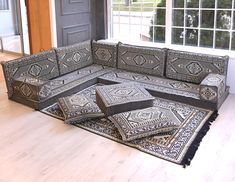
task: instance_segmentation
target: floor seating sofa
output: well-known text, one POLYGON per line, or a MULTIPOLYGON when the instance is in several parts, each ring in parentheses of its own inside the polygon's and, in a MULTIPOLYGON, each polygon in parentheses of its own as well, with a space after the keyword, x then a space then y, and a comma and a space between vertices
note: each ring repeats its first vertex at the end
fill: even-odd
POLYGON ((1 63, 3 68, 9 99, 25 104, 37 110, 39 110, 55 102, 58 98, 70 95, 79 91, 98 82, 106 84, 112 84, 128 82, 133 83, 137 83, 144 87, 154 96, 178 101, 210 109, 218 109, 226 98, 229 92, 229 86, 226 85, 226 81, 228 62, 228 56, 216 56, 175 50, 150 47, 129 45, 120 43, 114 44, 98 41, 87 41, 70 46, 56 48, 36 54, 28 56, 22 58, 1 63))

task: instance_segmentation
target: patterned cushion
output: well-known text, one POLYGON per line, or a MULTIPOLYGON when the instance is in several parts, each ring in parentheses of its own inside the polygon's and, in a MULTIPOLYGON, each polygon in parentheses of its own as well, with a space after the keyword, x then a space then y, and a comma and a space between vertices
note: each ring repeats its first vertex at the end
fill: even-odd
POLYGON ((177 128, 180 124, 181 123, 177 120, 173 119, 174 118, 171 114, 170 112, 167 112, 161 108, 157 107, 150 107, 144 109, 126 112, 118 114, 108 117, 115 125, 120 133, 124 141, 129 141, 140 138, 161 133, 169 132, 177 128))
POLYGON ((106 115, 107 116, 131 110, 139 109, 148 107, 152 107, 154 98, 143 88, 134 84, 127 83, 123 83, 123 84, 100 86, 96 87, 96 100, 97 104, 100 108, 106 115))
POLYGON ((195 83, 199 84, 209 73, 217 73, 223 75, 227 75, 228 57, 226 56, 222 57, 202 54, 193 53, 180 51, 173 50, 169 50, 168 52, 166 66, 166 77, 178 80, 186 81, 195 83))
POLYGON ((28 100, 39 101, 44 99, 51 95, 51 88, 50 81, 37 78, 25 77, 23 77, 23 76, 13 80, 13 84, 14 94, 18 96, 22 97, 28 100))
MULTIPOLYGON (((108 72, 109 69, 107 67, 100 65, 93 64, 91 65, 86 67, 61 76, 54 79, 50 80, 52 86, 52 90, 53 89, 63 86, 62 87, 66 84, 68 84, 72 82, 74 82, 84 77, 88 78, 89 77, 90 77, 96 73, 99 73, 100 71, 104 71, 104 73, 108 72)), ((98 74, 101 75, 102 75, 102 73, 98 74)), ((94 78, 94 77, 95 76, 91 77, 94 78)), ((76 87, 76 82, 75 85, 76 87)))
POLYGON ((12 86, 13 78, 15 79, 26 76, 27 77, 38 78, 47 79, 51 79, 56 77, 59 76, 59 72, 55 51, 53 50, 48 50, 50 51, 45 51, 40 53, 10 61, 4 62, 2 64, 6 82, 7 86, 8 92, 9 97, 11 97, 13 93, 13 88, 12 86))
POLYGON ((175 97, 180 96, 191 98, 199 99, 199 85, 197 84, 189 83, 181 81, 165 78, 154 76, 150 76, 150 75, 131 72, 126 71, 122 70, 119 69, 101 76, 99 77, 99 81, 107 84, 118 83, 133 82, 138 83, 143 87, 146 89, 153 95, 159 96, 159 93, 168 94, 175 97))
POLYGON ((82 94, 76 94, 71 96, 60 98, 58 99, 58 103, 64 115, 65 121, 65 123, 70 124, 78 123, 86 120, 89 119, 100 117, 103 117, 104 115, 100 110, 98 106, 89 98, 86 96, 82 94))
POLYGON ((210 74, 201 82, 200 87, 200 99, 209 101, 214 102, 218 102, 219 98, 223 96, 225 91, 226 86, 225 83, 226 82, 225 77, 224 75, 214 74, 210 74))
POLYGON ((165 49, 154 48, 146 47, 139 47, 130 45, 120 44, 119 43, 118 50, 118 68, 136 72, 145 73, 154 75, 159 76, 164 76, 165 65, 166 51, 165 49))
POLYGON ((103 43, 94 41, 93 40, 92 45, 93 59, 94 63, 99 64, 106 66, 108 66, 116 68, 116 62, 117 54, 116 56, 117 48, 116 44, 107 43, 103 43))
MULTIPOLYGON (((78 92, 77 91, 85 88, 96 83, 97 83, 97 77, 109 72, 115 68, 109 68, 105 66, 93 64, 90 66, 88 66, 67 74, 61 76, 52 80, 50 80, 52 92, 52 96, 65 93, 72 91, 74 93, 78 92)), ((64 95, 62 96, 66 96, 68 95, 64 95)))
POLYGON ((60 75, 64 75, 65 74, 84 67, 92 64, 93 63, 92 59, 91 50, 91 42, 89 41, 85 41, 87 42, 84 42, 69 46, 58 48, 56 50, 57 55, 59 64, 60 75))

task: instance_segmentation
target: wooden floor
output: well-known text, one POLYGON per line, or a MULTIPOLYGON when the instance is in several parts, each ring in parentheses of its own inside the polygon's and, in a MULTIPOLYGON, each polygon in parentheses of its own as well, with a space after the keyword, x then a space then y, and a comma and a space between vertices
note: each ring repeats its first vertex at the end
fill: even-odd
POLYGON ((195 182, 228 182, 235 181, 235 95, 230 95, 219 111, 220 115, 212 125, 210 130, 204 138, 190 166, 185 169, 180 166, 160 159, 144 153, 132 148, 117 143, 84 130, 77 127, 66 125, 61 121, 43 114, 28 107, 9 100, 7 98, 5 83, 0 80, 0 182, 128 182, 182 182, 186 181, 195 182))

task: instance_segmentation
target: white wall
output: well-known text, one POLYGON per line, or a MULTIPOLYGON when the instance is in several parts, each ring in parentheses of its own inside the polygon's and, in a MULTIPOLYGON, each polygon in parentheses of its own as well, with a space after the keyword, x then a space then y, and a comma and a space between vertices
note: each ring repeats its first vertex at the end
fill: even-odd
POLYGON ((15 31, 14 33, 14 28, 13 19, 12 12, 11 1, 9 1, 10 10, 1 10, 0 13, 0 35, 14 35, 15 31))
POLYGON ((230 86, 230 93, 231 93, 235 94, 235 58, 233 58, 229 60, 228 71, 227 81, 227 85, 230 86))

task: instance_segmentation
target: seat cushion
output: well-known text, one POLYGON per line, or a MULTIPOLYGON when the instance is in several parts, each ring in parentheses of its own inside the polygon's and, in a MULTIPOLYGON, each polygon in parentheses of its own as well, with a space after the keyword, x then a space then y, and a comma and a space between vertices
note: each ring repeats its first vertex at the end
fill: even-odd
POLYGON ((63 74, 69 73, 73 71, 90 65, 93 63, 91 49, 91 41, 88 41, 80 43, 74 45, 63 47, 55 49, 58 59, 60 74, 61 75, 65 75, 63 74))
POLYGON ((118 47, 118 68, 122 69, 136 72, 149 74, 157 76, 164 76, 165 64, 166 53, 166 49, 155 48, 145 47, 141 47, 130 45, 123 44, 119 44, 118 47))
POLYGON ((117 54, 116 56, 117 50, 117 45, 113 43, 114 44, 103 42, 99 42, 93 41, 92 44, 92 46, 93 60, 95 64, 99 64, 101 65, 108 66, 116 68, 117 60, 117 54))
POLYGON ((55 89, 63 85, 68 84, 82 78, 93 74, 102 70, 107 70, 110 68, 100 65, 93 64, 93 65, 88 66, 72 72, 61 76, 57 78, 53 79, 49 82, 51 82, 52 89, 55 89))
POLYGON ((169 50, 167 55, 166 68, 166 77, 171 78, 177 80, 190 82, 198 84, 210 73, 225 75, 227 74, 228 60, 228 56, 215 56, 202 54, 186 52, 174 50, 169 50))
POLYGON ((116 84, 114 85, 97 86, 96 89, 96 100, 97 104, 106 115, 107 116, 126 111, 143 108, 147 107, 151 107, 153 105, 154 97, 151 96, 145 89, 141 87, 136 84, 116 84))
POLYGON ((192 98, 199 99, 199 85, 170 79, 157 77, 158 76, 153 76, 145 74, 142 74, 131 72, 120 70, 116 70, 99 77, 100 81, 106 83, 116 83, 131 82, 140 83, 143 87, 152 92, 156 92, 156 96, 159 92, 166 94, 174 95, 179 96, 188 97, 192 98))
POLYGON ((130 141, 136 139, 145 137, 161 133, 166 133, 176 129, 180 124, 180 122, 173 117, 170 112, 167 112, 161 108, 155 107, 150 107, 148 108, 131 111, 118 114, 108 117, 115 125, 120 133, 124 141, 130 141))
POLYGON ((67 91, 72 89, 74 88, 78 88, 79 90, 80 85, 86 82, 88 83, 87 85, 88 86, 89 86, 96 83, 97 81, 97 77, 98 77, 111 71, 113 68, 108 67, 100 65, 96 65, 94 64, 78 70, 77 70, 59 77, 51 80, 50 83, 51 88, 52 92, 51 96, 57 95, 61 93, 65 93, 65 95, 67 91), (91 83, 89 84, 88 81, 89 82, 91 83))
POLYGON ((65 121, 65 123, 69 124, 73 124, 88 120, 89 119, 103 117, 104 115, 99 108, 92 100, 92 99, 82 94, 76 94, 66 97, 60 98, 58 99, 58 103, 64 115, 65 121))

